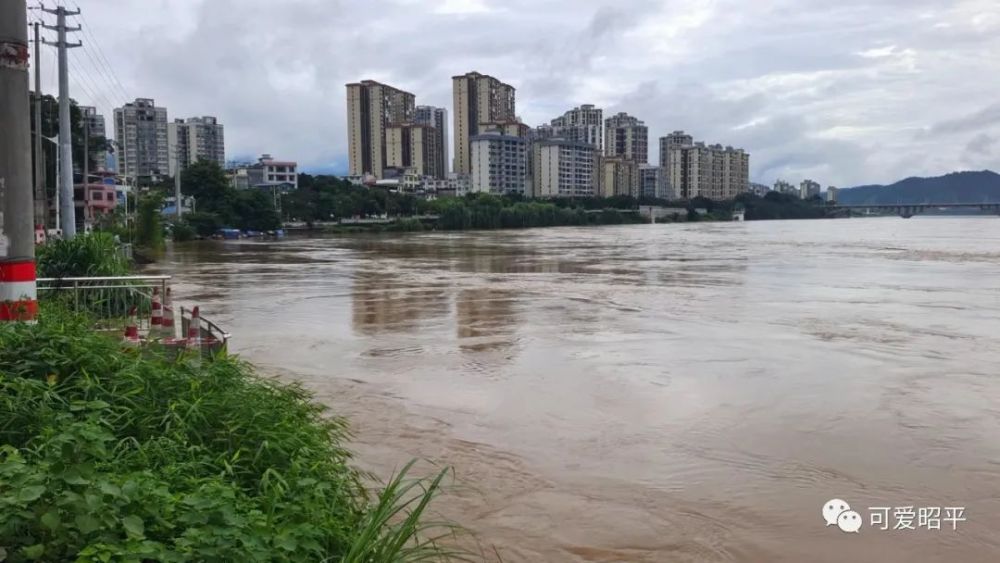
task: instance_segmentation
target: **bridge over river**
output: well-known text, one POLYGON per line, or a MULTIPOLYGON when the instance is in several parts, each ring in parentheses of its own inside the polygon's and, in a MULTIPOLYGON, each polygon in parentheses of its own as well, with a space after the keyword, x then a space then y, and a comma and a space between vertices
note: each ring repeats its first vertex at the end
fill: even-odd
POLYGON ((1000 202, 988 202, 986 203, 933 203, 911 204, 862 204, 834 205, 829 207, 834 209, 853 210, 868 210, 872 211, 876 210, 896 213, 906 219, 930 209, 963 208, 977 208, 985 212, 992 212, 1000 214, 1000 202))

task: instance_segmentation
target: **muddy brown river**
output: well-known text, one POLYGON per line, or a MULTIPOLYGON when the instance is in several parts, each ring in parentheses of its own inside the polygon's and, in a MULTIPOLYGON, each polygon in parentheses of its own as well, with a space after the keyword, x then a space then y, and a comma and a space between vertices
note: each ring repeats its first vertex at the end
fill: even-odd
POLYGON ((364 236, 292 237, 274 242, 204 242, 173 249, 155 270, 174 274, 175 292, 233 333, 232 349, 270 374, 305 384, 334 412, 351 417, 358 464, 384 478, 413 457, 424 459, 421 472, 451 465, 456 476, 437 511, 471 528, 489 560, 524 561, 1000 562, 1000 217, 915 218, 660 225, 364 236), (846 501, 864 524, 856 534, 824 521, 823 508, 831 498, 846 501))

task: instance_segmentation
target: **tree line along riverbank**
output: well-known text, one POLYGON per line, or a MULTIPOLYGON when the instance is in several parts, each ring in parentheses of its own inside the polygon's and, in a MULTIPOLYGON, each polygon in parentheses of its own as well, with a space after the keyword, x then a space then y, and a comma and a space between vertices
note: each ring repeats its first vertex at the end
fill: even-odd
POLYGON ((139 212, 132 229, 124 229, 124 217, 111 216, 99 228, 116 231, 125 240, 137 239, 140 244, 154 247, 162 242, 164 228, 175 241, 212 236, 224 228, 259 231, 277 230, 285 223, 304 224, 311 228, 320 224, 327 231, 346 232, 493 229, 640 223, 646 221, 637 212, 640 205, 657 205, 684 210, 667 220, 682 221, 730 220, 734 209, 744 209, 746 220, 820 218, 831 215, 827 206, 820 199, 802 200, 786 194, 770 193, 763 197, 743 193, 733 200, 720 202, 701 197, 680 201, 626 197, 529 199, 516 195, 470 194, 465 196, 428 199, 375 187, 358 186, 338 177, 299 174, 298 188, 281 194, 257 190, 237 190, 230 185, 223 169, 213 162, 201 161, 186 168, 182 177, 183 192, 197 201, 196 212, 186 213, 180 221, 158 215, 161 200, 173 193, 173 183, 169 180, 147 187, 138 201, 139 212), (370 223, 328 226, 339 219, 389 218, 386 225, 376 221, 370 223))

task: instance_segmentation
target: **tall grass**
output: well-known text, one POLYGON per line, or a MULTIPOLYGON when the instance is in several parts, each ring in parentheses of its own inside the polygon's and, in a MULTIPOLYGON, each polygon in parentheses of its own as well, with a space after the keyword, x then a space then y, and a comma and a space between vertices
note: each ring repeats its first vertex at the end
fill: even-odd
MULTIPOLYGON (((99 277, 124 276, 132 274, 132 264, 123 255, 113 235, 104 231, 80 235, 68 240, 57 240, 39 247, 37 259, 38 274, 40 278, 99 277)), ((149 298, 137 290, 125 287, 116 288, 76 290, 72 289, 42 291, 41 296, 44 300, 60 302, 81 311, 85 311, 99 318, 123 318, 131 307, 138 306, 143 313, 149 312, 149 298)), ((57 282, 57 286, 64 285, 69 286, 69 282, 57 282)))
POLYGON ((69 240, 56 240, 39 247, 37 257, 38 276, 44 278, 117 276, 129 275, 132 266, 122 255, 112 234, 104 232, 96 232, 77 236, 69 240))
POLYGON ((461 556, 439 546, 438 540, 453 533, 453 527, 425 522, 428 503, 440 489, 444 473, 430 480, 410 480, 408 466, 373 499, 363 486, 344 445, 350 435, 345 419, 327 415, 302 388, 257 377, 249 365, 229 357, 210 362, 170 362, 154 354, 122 349, 116 341, 88 332, 86 320, 46 308, 37 325, 0 325, 0 545, 6 548, 7 561, 49 560, 113 561, 342 561, 379 563, 440 560, 461 556))

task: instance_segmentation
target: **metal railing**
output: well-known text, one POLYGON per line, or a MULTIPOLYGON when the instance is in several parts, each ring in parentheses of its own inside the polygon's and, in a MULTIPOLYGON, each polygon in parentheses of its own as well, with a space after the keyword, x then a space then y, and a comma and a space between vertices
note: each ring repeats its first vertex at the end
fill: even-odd
POLYGON ((152 296, 154 288, 158 288, 161 295, 165 295, 170 276, 160 275, 158 276, 119 276, 97 277, 40 278, 36 281, 40 299, 58 300, 73 311, 86 313, 96 318, 102 328, 117 328, 119 324, 123 327, 132 306, 136 308, 139 330, 148 330, 152 307, 152 296))
MULTIPOLYGON (((171 276, 163 275, 144 276, 41 278, 36 280, 40 299, 58 300, 73 311, 87 313, 97 320, 99 329, 124 331, 130 309, 136 307, 138 329, 142 332, 150 330, 153 290, 158 289, 161 296, 165 297, 171 276)), ((226 346, 231 335, 206 317, 201 316, 199 326, 202 335, 210 341, 226 346)), ((173 336, 185 338, 190 322, 190 309, 174 304, 174 312, 180 319, 181 333, 173 336)))
MULTIPOLYGON (((226 347, 231 336, 230 333, 224 330, 215 323, 204 317, 199 314, 199 331, 207 347, 211 348, 217 346, 222 347, 226 347)), ((191 320, 191 310, 182 306, 179 308, 181 321, 182 333, 187 335, 191 320)))

